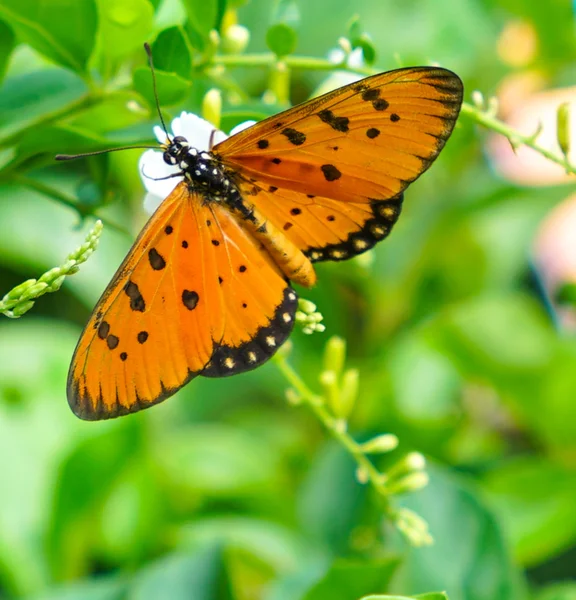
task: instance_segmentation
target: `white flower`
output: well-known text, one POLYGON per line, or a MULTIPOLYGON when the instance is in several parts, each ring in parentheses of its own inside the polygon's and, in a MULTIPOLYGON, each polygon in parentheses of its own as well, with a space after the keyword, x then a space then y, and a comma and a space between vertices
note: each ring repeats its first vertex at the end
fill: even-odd
POLYGON ((351 68, 360 68, 365 66, 364 61, 363 52, 361 47, 357 47, 349 53, 347 53, 341 48, 332 49, 328 54, 328 60, 336 65, 340 65, 345 61, 347 66, 351 68))
MULTIPOLYGON (((180 172, 179 166, 168 165, 163 159, 163 151, 150 149, 143 153, 139 162, 139 169, 142 180, 147 192, 144 201, 144 210, 151 215, 182 179, 181 177, 172 177, 168 179, 160 179, 180 172)), ((182 112, 180 116, 172 120, 171 128, 173 136, 182 136, 186 138, 193 148, 201 152, 210 150, 210 140, 212 136, 212 145, 217 144, 225 140, 228 136, 208 122, 193 113, 182 112)), ((167 136, 160 126, 154 126, 154 133, 160 144, 164 144, 167 136)), ((233 135, 253 125, 256 121, 247 121, 240 124, 231 130, 230 135, 233 135)))

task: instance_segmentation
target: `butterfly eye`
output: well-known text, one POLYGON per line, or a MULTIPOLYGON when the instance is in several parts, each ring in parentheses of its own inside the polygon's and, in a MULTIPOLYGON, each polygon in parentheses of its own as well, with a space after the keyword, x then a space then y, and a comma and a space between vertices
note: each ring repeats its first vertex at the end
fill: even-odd
POLYGON ((170 165, 174 165, 177 164, 177 157, 172 153, 170 149, 166 150, 163 154, 163 159, 166 163, 170 165))
POLYGON ((172 143, 181 147, 186 147, 189 145, 187 140, 185 137, 181 136, 175 136, 173 139, 172 143))

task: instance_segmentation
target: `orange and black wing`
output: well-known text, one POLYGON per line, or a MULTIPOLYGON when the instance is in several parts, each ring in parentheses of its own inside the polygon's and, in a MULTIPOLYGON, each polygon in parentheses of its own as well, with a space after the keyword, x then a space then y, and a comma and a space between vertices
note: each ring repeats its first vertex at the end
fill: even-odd
POLYGON ((463 86, 458 76, 447 70, 434 67, 417 67, 397 70, 373 76, 344 87, 265 120, 217 145, 213 151, 238 177, 241 190, 262 212, 313 260, 340 260, 365 251, 387 235, 400 213, 403 190, 426 170, 438 155, 453 130, 462 102, 463 86))
POLYGON ((196 375, 223 376, 250 370, 265 362, 285 340, 293 326, 298 298, 269 256, 227 211, 216 204, 204 204, 200 197, 190 193, 185 183, 180 183, 151 218, 100 300, 77 345, 68 377, 68 400, 75 415, 88 420, 105 419, 137 411, 159 402, 171 395, 196 375))

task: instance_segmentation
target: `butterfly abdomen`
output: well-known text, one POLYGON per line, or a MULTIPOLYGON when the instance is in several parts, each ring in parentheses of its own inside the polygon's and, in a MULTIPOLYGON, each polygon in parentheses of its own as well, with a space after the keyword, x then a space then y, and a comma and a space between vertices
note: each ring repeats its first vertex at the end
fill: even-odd
POLYGON ((241 207, 231 207, 233 212, 240 214, 249 214, 250 218, 244 217, 242 221, 244 227, 263 247, 271 256, 284 275, 290 280, 306 287, 312 287, 316 282, 316 274, 310 261, 300 249, 253 205, 249 205, 239 195, 241 207))

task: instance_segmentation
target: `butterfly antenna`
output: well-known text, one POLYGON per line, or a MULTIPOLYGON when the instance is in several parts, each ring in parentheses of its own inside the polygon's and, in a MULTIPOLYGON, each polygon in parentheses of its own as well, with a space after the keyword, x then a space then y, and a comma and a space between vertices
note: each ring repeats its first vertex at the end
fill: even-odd
POLYGON ((150 46, 148 43, 144 43, 144 48, 147 54, 152 77, 153 86, 153 90, 157 111, 164 131, 166 135, 168 140, 170 139, 166 126, 161 113, 156 81, 155 70, 154 68, 152 54, 150 46))
POLYGON ((71 160, 104 154, 112 152, 128 150, 133 149, 152 149, 157 150, 159 146, 139 145, 134 146, 129 146, 119 147, 84 153, 77 154, 73 155, 63 154, 58 154, 55 156, 55 160, 62 161, 71 160))

